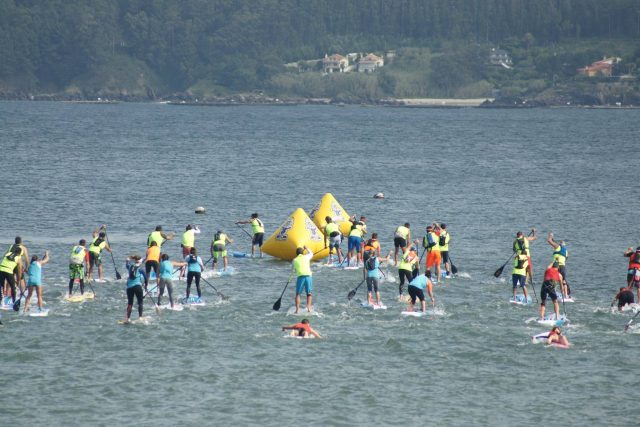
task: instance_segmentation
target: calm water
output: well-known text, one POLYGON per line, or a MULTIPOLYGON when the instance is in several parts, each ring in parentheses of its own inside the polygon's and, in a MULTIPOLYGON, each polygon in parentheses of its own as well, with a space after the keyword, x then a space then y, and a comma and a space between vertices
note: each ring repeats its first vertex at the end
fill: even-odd
MULTIPOLYGON (((640 245, 638 222, 638 110, 455 110, 336 107, 256 107, 196 108, 161 105, 79 105, 56 103, 0 103, 0 144, 3 156, 0 180, 5 186, 1 205, 0 242, 4 247, 21 234, 32 253, 51 252, 52 262, 44 268, 45 299, 51 312, 48 318, 31 318, 2 312, 0 368, 5 380, 0 402, 3 425, 215 425, 544 425, 633 425, 640 415, 635 399, 639 382, 634 372, 640 347, 640 329, 621 332, 630 315, 609 313, 608 307, 618 287, 624 284, 627 260, 621 256, 626 247, 640 245), (367 215, 369 230, 380 234, 384 250, 390 247, 395 227, 408 221, 417 235, 433 220, 446 221, 452 234, 451 255, 461 274, 435 290, 442 316, 417 319, 400 318, 396 284, 384 283, 382 294, 390 309, 368 313, 356 301, 366 295, 361 289, 350 306, 345 296, 359 281, 361 273, 314 266, 315 302, 321 316, 310 318, 327 340, 283 339, 279 326, 300 320, 285 313, 294 298, 289 287, 279 313, 270 310, 288 277, 288 264, 272 259, 231 259, 236 275, 208 279, 232 300, 221 304, 204 284, 208 306, 157 316, 149 306, 150 325, 118 326, 126 305, 123 281, 96 285, 97 300, 80 304, 64 303, 68 250, 100 223, 109 224, 110 238, 120 272, 127 253, 144 251, 145 236, 158 224, 180 233, 189 222, 202 226, 196 246, 205 253, 213 233, 220 227, 236 239, 235 250, 250 251, 249 241, 232 223, 258 211, 270 234, 298 206, 310 210, 325 192, 332 192, 350 214, 367 215), (569 241, 568 275, 576 302, 565 307, 572 324, 564 330, 575 346, 565 351, 531 344, 529 336, 547 329, 524 322, 536 314, 536 306, 518 307, 508 304, 510 268, 497 280, 491 274, 508 258, 514 232, 536 226, 543 237, 531 245, 537 284, 553 251, 543 240, 549 230, 569 241), (205 217, 193 214, 196 205, 208 208, 205 217), (387 194, 385 201, 371 198, 379 190, 387 194)), ((179 255, 179 240, 165 246, 174 258, 179 255)), ((115 276, 109 257, 104 258, 107 277, 115 276)))

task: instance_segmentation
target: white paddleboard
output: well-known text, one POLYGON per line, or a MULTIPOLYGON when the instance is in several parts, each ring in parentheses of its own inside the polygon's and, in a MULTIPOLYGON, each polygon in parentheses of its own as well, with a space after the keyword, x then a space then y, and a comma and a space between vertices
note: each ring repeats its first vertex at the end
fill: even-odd
POLYGON ((428 312, 416 311, 402 311, 401 314, 401 316, 406 317, 423 317, 428 315, 429 314, 428 312))
POLYGON ((510 303, 518 305, 528 305, 534 302, 532 296, 525 300, 524 295, 516 295, 515 300, 512 296, 509 300, 510 303))
POLYGON ((561 326, 564 324, 569 322, 569 319, 562 315, 561 315, 559 319, 555 319, 555 314, 553 315, 547 316, 543 319, 536 318, 530 318, 526 320, 526 323, 535 322, 542 325, 549 326, 561 326))
POLYGON ((305 317, 306 316, 322 316, 322 314, 314 309, 313 310, 313 307, 311 312, 307 311, 306 306, 302 305, 301 306, 298 313, 295 313, 295 306, 292 306, 288 309, 287 314, 288 315, 305 317))
POLYGON ((47 317, 49 313, 49 309, 44 309, 40 310, 37 308, 33 309, 29 309, 28 313, 28 316, 33 317, 47 317))
POLYGON ((180 300, 181 304, 191 306, 204 306, 205 302, 203 298, 196 297, 192 296, 188 297, 190 298, 183 298, 180 300))
POLYGON ((180 304, 174 304, 173 309, 170 304, 164 304, 166 305, 161 305, 160 308, 164 310, 178 311, 182 311, 184 308, 184 306, 180 304))
POLYGON ((387 306, 383 304, 379 304, 375 303, 374 304, 370 304, 367 302, 362 302, 361 305, 362 308, 373 310, 386 310, 387 308, 387 306))
POLYGON ((138 324, 142 324, 146 325, 150 324, 151 320, 151 316, 144 316, 136 319, 130 320, 128 322, 123 319, 118 319, 117 324, 123 325, 138 324))

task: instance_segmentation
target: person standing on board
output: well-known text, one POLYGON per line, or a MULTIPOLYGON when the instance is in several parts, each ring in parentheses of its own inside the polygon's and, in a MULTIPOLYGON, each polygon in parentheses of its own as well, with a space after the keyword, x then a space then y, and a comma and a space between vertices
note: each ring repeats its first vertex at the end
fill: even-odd
POLYGON ((175 233, 171 232, 172 233, 167 234, 162 231, 162 226, 158 225, 153 232, 149 234, 147 241, 147 246, 150 247, 152 242, 156 242, 156 245, 161 249, 163 243, 168 240, 173 240, 175 233))
POLYGON ((403 253, 406 251, 407 245, 411 240, 410 224, 408 222, 403 225, 399 226, 395 231, 394 236, 394 245, 395 249, 394 256, 394 262, 397 267, 398 264, 398 253, 400 249, 403 253))
POLYGON ((144 289, 146 291, 148 291, 148 284, 151 270, 153 270, 155 274, 156 278, 156 287, 160 286, 159 285, 159 281, 160 277, 159 272, 159 268, 161 251, 156 241, 152 241, 147 249, 145 259, 144 289))
MULTIPOLYGON (((23 271, 27 270, 29 266, 29 253, 27 248, 24 244, 20 236, 16 236, 14 240, 14 245, 12 245, 5 255, 9 254, 12 250, 12 249, 16 247, 22 249, 19 255, 22 261, 22 265, 23 271)), ((18 286, 22 292, 26 292, 26 284, 25 279, 23 274, 19 275, 17 271, 14 272, 17 277, 17 282, 18 286)))
POLYGON ((132 255, 126 259, 126 268, 128 273, 126 290, 127 298, 127 305, 125 323, 128 323, 131 316, 134 297, 135 297, 137 301, 139 318, 142 318, 143 314, 143 304, 142 275, 140 271, 141 265, 141 257, 137 255, 132 255))
POLYGON ((169 261, 169 255, 165 253, 161 255, 160 271, 159 292, 157 301, 157 305, 161 306, 161 301, 166 287, 167 290, 171 308, 174 309, 173 290, 173 267, 183 267, 188 264, 184 262, 169 261))
POLYGON ((17 277, 19 281, 23 274, 23 267, 21 255, 23 250, 15 244, 10 251, 6 253, 0 263, 0 280, 3 285, 8 282, 8 289, 4 291, 5 296, 10 289, 12 301, 15 304, 16 296, 16 269, 17 271, 17 277))
POLYGON ((186 298, 189 299, 190 293, 191 285, 195 278, 196 291, 200 299, 202 295, 200 285, 201 274, 205 267, 202 260, 197 254, 196 248, 192 248, 190 254, 185 257, 184 261, 187 265, 187 279, 186 294, 186 298))
POLYGON ((517 232, 515 240, 513 244, 513 250, 517 255, 521 254, 526 251, 528 255, 528 261, 526 273, 526 277, 528 277, 531 283, 533 280, 533 276, 531 259, 529 247, 529 243, 537 239, 536 229, 532 227, 530 236, 525 236, 521 231, 517 232))
POLYGON ((398 265, 399 283, 399 288, 398 286, 399 294, 398 299, 403 302, 404 296, 404 291, 405 279, 407 284, 407 285, 417 276, 417 265, 419 261, 416 248, 413 245, 406 248, 402 256, 398 265))
POLYGON ((446 278, 452 278, 451 267, 451 263, 449 257, 449 248, 450 236, 446 228, 446 224, 442 223, 439 225, 440 231, 438 242, 438 248, 440 252, 441 257, 441 261, 445 268, 446 274, 446 278))
POLYGON ((312 299, 313 283, 310 263, 313 256, 312 251, 305 246, 296 248, 296 257, 292 260, 292 265, 296 275, 295 311, 296 315, 299 311, 300 305, 300 296, 304 290, 306 294, 306 307, 308 312, 312 312, 312 299))
POLYGON ((92 242, 89 246, 89 261, 88 280, 93 280, 93 267, 96 266, 98 271, 98 278, 101 282, 104 280, 103 275, 103 270, 101 258, 101 254, 102 250, 106 250, 111 253, 111 249, 106 240, 106 235, 105 231, 107 226, 103 224, 100 228, 93 231, 92 236, 92 242))
POLYGON ((72 295, 75 280, 79 280, 80 294, 84 295, 84 284, 85 272, 89 269, 87 268, 88 260, 88 253, 85 247, 86 243, 85 239, 81 239, 78 245, 73 246, 69 260, 69 284, 68 286, 69 290, 68 297, 72 295))
POLYGON ((441 267, 441 256, 439 242, 440 237, 437 230, 434 227, 434 225, 428 225, 426 228, 426 234, 423 240, 423 246, 427 252, 426 263, 426 273, 429 278, 433 277, 431 269, 435 268, 435 282, 440 281, 441 267))
POLYGON ((376 302, 377 305, 381 305, 381 300, 379 291, 380 277, 380 261, 389 261, 391 251, 388 256, 380 260, 375 251, 370 251, 370 254, 364 262, 364 267, 363 269, 367 286, 367 297, 369 305, 374 305, 372 297, 372 293, 375 292, 376 302))
POLYGON ((37 302, 38 310, 42 312, 42 266, 49 261, 48 251, 45 251, 45 254, 42 260, 38 260, 38 255, 33 255, 28 271, 28 294, 26 298, 23 313, 27 312, 34 289, 37 296, 37 302))
POLYGON ((544 273, 544 280, 541 286, 540 295, 541 298, 539 311, 540 319, 544 321, 547 295, 551 298, 553 304, 555 315, 555 319, 560 319, 558 299, 555 289, 557 284, 558 285, 562 286, 563 281, 563 277, 559 270, 559 263, 557 260, 550 264, 544 273))
POLYGON ((421 304, 421 311, 426 313, 426 305, 424 291, 426 290, 431 299, 432 305, 435 309, 435 299, 433 295, 433 286, 431 281, 426 274, 422 275, 418 275, 409 283, 408 290, 410 298, 407 311, 413 312, 416 299, 419 299, 421 304))
POLYGON ((250 219, 245 221, 239 221, 235 224, 250 224, 252 228, 252 249, 251 253, 253 258, 255 255, 255 247, 257 246, 259 250, 260 258, 263 258, 262 248, 264 237, 264 233, 265 231, 263 222, 259 218, 258 213, 252 213, 250 219))
POLYGON ((529 257, 526 249, 523 249, 523 251, 517 254, 514 260, 512 274, 513 296, 513 300, 517 299, 516 298, 516 291, 519 286, 523 289, 524 298, 524 302, 528 304, 529 298, 528 293, 526 285, 527 273, 528 261, 529 257))
POLYGON ((356 267, 362 263, 362 242, 363 232, 362 227, 357 224, 358 223, 353 223, 348 237, 348 247, 347 262, 347 266, 350 266, 352 260, 355 256, 356 262, 356 267))
POLYGON ((218 230, 214 236, 210 249, 211 255, 213 259, 212 268, 215 269, 216 264, 221 257, 223 261, 223 271, 226 271, 228 264, 226 245, 233 243, 233 240, 229 237, 222 231, 218 230))
POLYGON ((182 252, 182 256, 185 257, 190 254, 191 248, 195 247, 195 234, 200 234, 200 230, 197 226, 193 226, 190 224, 188 224, 185 229, 185 231, 182 235, 182 240, 181 244, 182 252))
POLYGON ((627 276, 627 285, 629 289, 636 287, 638 296, 638 300, 640 303, 640 246, 638 246, 634 252, 632 247, 630 246, 624 254, 624 256, 629 258, 629 262, 627 276))
POLYGON ((343 237, 338 225, 334 222, 330 216, 325 217, 326 224, 324 228, 325 244, 325 248, 329 247, 329 257, 328 264, 332 264, 332 256, 334 249, 337 255, 338 261, 341 265, 343 256, 340 247, 343 237))
POLYGON ((562 277, 561 289, 563 297, 570 298, 571 296, 571 291, 568 284, 566 280, 566 259, 569 257, 565 241, 561 240, 559 243, 554 240, 554 235, 550 232, 547 239, 547 243, 552 246, 554 250, 553 255, 553 260, 558 263, 558 270, 562 277))

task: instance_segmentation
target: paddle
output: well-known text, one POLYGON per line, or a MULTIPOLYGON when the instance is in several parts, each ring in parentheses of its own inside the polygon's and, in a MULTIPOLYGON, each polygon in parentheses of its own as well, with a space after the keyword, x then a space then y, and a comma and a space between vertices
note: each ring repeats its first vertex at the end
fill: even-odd
POLYGON ((95 300, 96 297, 96 293, 91 283, 91 280, 88 280, 87 283, 91 289, 93 293, 94 297, 95 300))
POLYGON ((247 232, 245 228, 240 225, 236 223, 235 225, 239 228, 252 240, 253 240, 253 236, 247 232))
POLYGON ((24 293, 21 289, 20 291, 20 297, 14 302, 13 306, 13 310, 17 312, 19 311, 21 303, 21 300, 24 295, 24 293))
POLYGON ((219 291, 218 292, 217 288, 205 279, 202 276, 201 279, 202 280, 211 287, 212 287, 217 294, 221 299, 225 300, 229 299, 219 291))
POLYGON ((627 332, 631 324, 634 320, 640 313, 640 311, 638 311, 633 317, 625 326, 624 332, 627 332))
POLYGON ((279 310, 281 306, 281 301, 285 291, 293 276, 293 271, 292 271, 281 294, 278 300, 274 303, 272 308, 273 308, 274 311, 279 311, 279 310))
MULTIPOLYGON (((112 251, 110 251, 110 253, 114 267, 115 272, 116 276, 116 280, 120 280, 122 277, 117 268, 114 257, 112 251)), ((110 249, 111 249, 111 245, 109 241, 108 236, 106 232, 106 227, 105 230, 105 238, 110 249)))
POLYGON ((355 288, 348 293, 347 298, 349 301, 355 296, 358 289, 365 281, 367 279, 363 279, 355 288))
MULTIPOLYGON (((516 253, 515 249, 513 252, 505 263, 493 273, 496 278, 500 276, 502 273, 505 267, 516 253)), ((533 232, 533 229, 528 235, 527 237, 531 236, 533 232)))
POLYGON ((457 268, 453 263, 451 258, 449 255, 449 260, 451 268, 451 271, 454 275, 458 273, 458 269, 457 268))
POLYGON ((150 291, 147 290, 147 291, 143 297, 143 298, 148 296, 151 300, 153 302, 156 313, 160 316, 161 314, 160 308, 159 307, 153 298, 150 294, 150 291))

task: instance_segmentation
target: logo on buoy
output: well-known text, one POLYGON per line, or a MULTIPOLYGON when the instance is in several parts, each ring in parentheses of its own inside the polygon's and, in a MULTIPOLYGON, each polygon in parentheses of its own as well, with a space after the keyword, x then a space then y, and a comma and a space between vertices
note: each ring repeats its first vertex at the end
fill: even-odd
POLYGON ((309 231, 310 235, 310 239, 313 241, 322 241, 322 237, 320 236, 319 231, 315 224, 307 217, 306 219, 305 217, 305 228, 309 231))
POLYGON ((283 225, 278 233, 275 237, 276 240, 287 240, 288 231, 292 228, 293 224, 293 219, 289 218, 285 224, 283 225))

